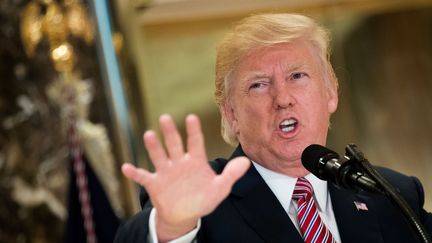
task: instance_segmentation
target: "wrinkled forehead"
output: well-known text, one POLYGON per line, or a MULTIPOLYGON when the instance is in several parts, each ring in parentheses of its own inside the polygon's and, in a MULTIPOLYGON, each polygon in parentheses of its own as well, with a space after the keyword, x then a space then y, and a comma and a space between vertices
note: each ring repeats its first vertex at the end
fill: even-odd
POLYGON ((231 89, 235 83, 236 83, 252 77, 269 76, 276 68, 282 72, 289 73, 296 70, 303 69, 322 71, 322 64, 320 51, 309 42, 304 40, 299 40, 288 43, 280 43, 267 46, 259 47, 252 49, 240 58, 237 64, 233 68, 228 81, 231 82, 231 89))

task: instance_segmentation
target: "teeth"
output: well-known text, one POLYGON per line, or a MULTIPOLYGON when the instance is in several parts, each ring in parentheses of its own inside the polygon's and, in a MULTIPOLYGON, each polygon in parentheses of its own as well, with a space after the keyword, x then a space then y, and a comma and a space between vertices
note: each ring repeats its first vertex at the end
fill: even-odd
POLYGON ((297 123, 296 119, 292 118, 285 120, 281 122, 279 126, 282 131, 285 132, 289 132, 295 129, 295 126, 297 123))
POLYGON ((282 121, 280 125, 283 126, 288 126, 292 125, 296 123, 296 120, 292 118, 291 119, 285 120, 283 122, 282 121))

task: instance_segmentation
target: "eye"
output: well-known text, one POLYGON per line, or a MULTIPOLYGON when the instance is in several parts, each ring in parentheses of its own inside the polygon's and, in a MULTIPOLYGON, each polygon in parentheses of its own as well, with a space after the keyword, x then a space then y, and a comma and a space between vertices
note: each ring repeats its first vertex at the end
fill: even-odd
POLYGON ((291 79, 296 80, 300 79, 306 76, 307 76, 307 74, 303 72, 297 72, 295 73, 294 73, 291 75, 291 79))
POLYGON ((249 89, 258 89, 263 87, 265 85, 262 83, 254 83, 250 85, 249 89))
POLYGON ((269 86, 269 82, 266 80, 258 80, 251 82, 248 87, 247 93, 252 94, 258 94, 265 93, 269 86))
POLYGON ((249 83, 248 89, 251 90, 260 90, 268 86, 269 82, 269 80, 267 79, 258 79, 254 80, 251 80, 249 83))

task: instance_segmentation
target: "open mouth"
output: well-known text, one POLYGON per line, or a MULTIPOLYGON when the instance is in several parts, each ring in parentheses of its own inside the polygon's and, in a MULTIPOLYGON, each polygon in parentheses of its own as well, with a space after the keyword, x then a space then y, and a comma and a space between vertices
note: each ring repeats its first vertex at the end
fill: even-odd
POLYGON ((289 119, 283 120, 279 125, 280 130, 285 133, 293 131, 297 126, 298 122, 295 118, 291 118, 289 119))

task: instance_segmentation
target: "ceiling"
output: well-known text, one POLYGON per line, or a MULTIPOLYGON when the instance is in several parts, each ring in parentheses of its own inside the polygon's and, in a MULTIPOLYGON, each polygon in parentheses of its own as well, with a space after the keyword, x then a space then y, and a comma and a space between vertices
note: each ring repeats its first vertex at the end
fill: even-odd
POLYGON ((170 22, 189 21, 206 18, 225 18, 235 16, 243 15, 255 12, 270 11, 276 12, 283 11, 321 11, 326 8, 335 11, 343 12, 350 11, 354 12, 359 11, 379 11, 392 10, 396 8, 404 8, 424 6, 432 6, 432 1, 428 0, 233 0, 138 0, 132 0, 131 3, 134 8, 139 9, 139 19, 142 24, 146 25, 165 24, 170 22))

